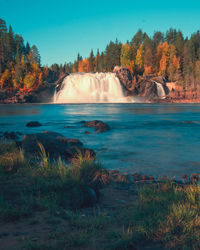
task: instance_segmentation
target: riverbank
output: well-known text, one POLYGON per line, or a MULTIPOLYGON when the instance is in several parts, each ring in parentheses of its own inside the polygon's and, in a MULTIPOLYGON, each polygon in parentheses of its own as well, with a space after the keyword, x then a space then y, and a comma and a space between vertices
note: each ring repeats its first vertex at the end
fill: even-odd
POLYGON ((114 170, 107 171, 92 158, 85 158, 80 155, 69 165, 60 160, 54 161, 50 160, 41 146, 41 155, 34 160, 26 157, 22 150, 11 143, 0 146, 0 245, 4 249, 100 249, 196 249, 200 247, 199 231, 200 212, 199 208, 200 192, 198 184, 199 176, 194 174, 189 178, 184 175, 182 181, 170 180, 166 178, 156 179, 150 176, 137 174, 127 174, 114 170))

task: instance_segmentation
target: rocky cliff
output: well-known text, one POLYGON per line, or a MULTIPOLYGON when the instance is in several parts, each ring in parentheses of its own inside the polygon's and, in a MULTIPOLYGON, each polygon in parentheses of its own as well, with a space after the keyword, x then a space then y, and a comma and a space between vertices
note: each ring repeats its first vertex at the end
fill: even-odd
POLYGON ((124 88, 126 96, 131 96, 131 95, 139 97, 143 97, 143 99, 147 102, 157 102, 166 98, 169 93, 169 89, 166 85, 166 81, 163 77, 159 76, 142 76, 144 77, 139 76, 137 81, 138 82, 134 83, 132 76, 130 72, 127 68, 116 66, 113 71, 119 79, 121 84, 124 88))

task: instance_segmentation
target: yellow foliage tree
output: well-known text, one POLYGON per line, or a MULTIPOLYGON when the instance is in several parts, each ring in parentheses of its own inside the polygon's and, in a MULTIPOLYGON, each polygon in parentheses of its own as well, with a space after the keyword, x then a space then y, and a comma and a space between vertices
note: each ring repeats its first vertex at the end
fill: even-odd
POLYGON ((11 79, 11 74, 9 70, 7 68, 2 74, 0 79, 0 83, 1 89, 5 88, 6 87, 10 87, 10 81, 11 83, 10 79, 11 81, 10 77, 11 79))
POLYGON ((24 86, 28 89, 32 88, 36 81, 36 75, 34 74, 29 73, 25 76, 24 81, 24 86))
POLYGON ((147 46, 145 47, 144 62, 144 73, 145 75, 149 75, 153 73, 153 61, 152 50, 147 46))
POLYGON ((38 64, 34 62, 35 63, 31 63, 31 65, 33 72, 36 72, 34 73, 38 74, 42 71, 41 70, 38 64))
POLYGON ((134 71, 134 67, 135 65, 133 60, 131 60, 131 52, 132 54, 131 50, 132 50, 131 46, 127 43, 123 44, 122 46, 120 60, 122 68, 123 67, 127 67, 130 71, 132 74, 134 71))
POLYGON ((142 43, 137 51, 136 59, 135 61, 135 65, 136 65, 138 70, 141 71, 145 70, 144 69, 144 46, 142 43))

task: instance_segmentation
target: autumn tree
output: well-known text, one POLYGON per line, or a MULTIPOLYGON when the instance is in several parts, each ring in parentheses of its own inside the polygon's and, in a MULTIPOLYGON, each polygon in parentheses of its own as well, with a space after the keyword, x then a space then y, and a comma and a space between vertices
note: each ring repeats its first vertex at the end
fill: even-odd
POLYGON ((78 72, 89 72, 90 70, 90 64, 88 59, 83 59, 85 60, 79 61, 78 70, 78 72))
POLYGON ((17 49, 16 60, 15 71, 14 86, 16 88, 20 87, 23 82, 23 71, 21 63, 21 55, 20 50, 18 45, 17 49))
POLYGON ((142 74, 144 71, 144 46, 145 45, 141 44, 137 51, 136 60, 135 59, 135 64, 137 68, 137 72, 140 74, 142 74))
POLYGON ((148 46, 145 47, 144 58, 144 73, 145 75, 152 74, 154 71, 153 58, 152 49, 148 46))
POLYGON ((127 67, 133 75, 135 63, 134 62, 132 59, 132 50, 131 46, 127 43, 122 45, 121 54, 120 59, 122 68, 123 67, 127 67))

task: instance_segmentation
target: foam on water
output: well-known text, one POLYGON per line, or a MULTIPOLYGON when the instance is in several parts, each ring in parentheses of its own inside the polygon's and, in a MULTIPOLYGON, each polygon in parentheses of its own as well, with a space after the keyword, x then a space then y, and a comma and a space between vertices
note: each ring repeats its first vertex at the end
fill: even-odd
POLYGON ((68 76, 64 79, 60 90, 55 92, 54 97, 54 103, 119 103, 134 102, 132 97, 125 97, 122 87, 119 80, 114 73, 76 73, 68 76))

